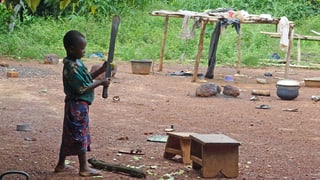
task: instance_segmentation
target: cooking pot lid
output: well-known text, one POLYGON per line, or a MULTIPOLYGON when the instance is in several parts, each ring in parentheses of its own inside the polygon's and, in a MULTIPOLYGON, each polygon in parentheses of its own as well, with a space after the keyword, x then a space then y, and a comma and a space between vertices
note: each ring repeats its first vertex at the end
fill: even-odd
POLYGON ((285 79, 281 80, 280 79, 277 83, 277 85, 288 86, 300 86, 299 82, 295 80, 285 79))

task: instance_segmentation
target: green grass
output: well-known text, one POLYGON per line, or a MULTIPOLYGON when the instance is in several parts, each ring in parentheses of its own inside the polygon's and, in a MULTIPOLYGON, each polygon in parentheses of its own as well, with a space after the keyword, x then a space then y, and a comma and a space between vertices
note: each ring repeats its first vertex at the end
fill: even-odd
MULTIPOLYGON (((86 52, 86 54, 101 52, 107 55, 109 43, 111 17, 105 17, 102 19, 97 19, 92 17, 72 16, 56 19, 30 16, 23 24, 18 24, 13 32, 7 33, 2 33, 0 37, 0 56, 8 56, 16 58, 43 60, 45 54, 49 54, 53 53, 58 55, 63 58, 65 54, 62 43, 62 39, 67 30, 76 29, 82 32, 86 37, 88 42, 86 52)), ((115 51, 115 59, 124 61, 128 61, 134 59, 146 59, 159 60, 162 39, 164 27, 164 17, 150 16, 149 14, 152 10, 167 9, 172 8, 158 2, 143 10, 131 10, 122 15, 115 51)), ((279 49, 279 39, 270 37, 266 35, 261 34, 260 31, 266 31, 275 32, 276 25, 242 24, 241 29, 241 59, 243 65, 252 66, 258 66, 259 59, 268 59, 273 52, 278 53, 283 59, 286 54, 279 49)), ((165 54, 165 61, 179 62, 183 59, 186 62, 194 61, 197 54, 200 29, 196 29, 196 38, 189 40, 183 40, 179 38, 182 24, 182 19, 178 18, 170 18, 166 41, 165 54)), ((217 52, 217 64, 236 64, 238 59, 237 42, 237 33, 233 27, 229 26, 221 34, 217 52)), ((300 34, 311 35, 310 29, 320 31, 320 18, 317 16, 308 19, 304 19, 296 22, 295 32, 300 34)), ((312 55, 306 60, 311 63, 319 63, 318 55, 319 42, 313 41, 302 41, 301 46, 302 53, 312 55)), ((201 59, 201 64, 207 64, 208 53, 211 34, 216 25, 207 24, 201 59)), ((295 60, 297 50, 294 42, 292 57, 295 60)))

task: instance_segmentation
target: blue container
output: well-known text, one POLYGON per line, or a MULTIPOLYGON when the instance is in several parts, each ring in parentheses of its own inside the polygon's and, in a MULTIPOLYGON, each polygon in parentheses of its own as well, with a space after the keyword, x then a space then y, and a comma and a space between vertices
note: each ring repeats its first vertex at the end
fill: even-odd
POLYGON ((228 82, 232 82, 234 80, 232 75, 226 75, 224 78, 224 80, 228 82))

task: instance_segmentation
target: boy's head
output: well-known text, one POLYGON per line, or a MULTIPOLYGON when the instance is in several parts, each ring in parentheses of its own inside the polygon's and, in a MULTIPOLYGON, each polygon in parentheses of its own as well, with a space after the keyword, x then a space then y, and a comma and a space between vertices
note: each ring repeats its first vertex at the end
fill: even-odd
POLYGON ((69 30, 65 35, 63 39, 64 48, 65 48, 68 58, 73 59, 73 60, 82 58, 84 55, 85 54, 86 40, 84 35, 78 31, 74 30, 69 30))

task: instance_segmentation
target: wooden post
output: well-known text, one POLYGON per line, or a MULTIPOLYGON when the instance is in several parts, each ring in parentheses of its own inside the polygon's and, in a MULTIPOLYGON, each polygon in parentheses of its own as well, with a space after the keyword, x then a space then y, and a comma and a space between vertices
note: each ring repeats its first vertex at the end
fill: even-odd
POLYGON ((198 50, 195 63, 193 76, 192 81, 192 82, 196 82, 197 77, 198 73, 198 69, 201 56, 203 48, 204 34, 205 34, 206 24, 208 23, 208 19, 202 19, 201 30, 201 31, 200 37, 198 45, 198 50))
POLYGON ((301 59, 301 46, 300 48, 301 44, 300 46, 301 42, 301 40, 302 39, 298 38, 297 45, 297 64, 300 65, 301 59))
POLYGON ((285 73, 284 78, 287 79, 288 77, 288 70, 290 61, 291 51, 293 43, 292 44, 293 38, 293 33, 294 25, 290 25, 289 30, 289 36, 288 34, 289 39, 289 43, 286 56, 286 60, 285 73))
POLYGON ((238 50, 238 59, 237 70, 237 74, 240 74, 241 62, 241 28, 239 29, 238 40, 237 48, 238 50))
POLYGON ((166 40, 167 31, 168 27, 169 16, 166 16, 165 21, 164 27, 164 31, 162 41, 162 43, 160 55, 160 62, 158 71, 162 71, 163 67, 163 62, 164 52, 166 40))

